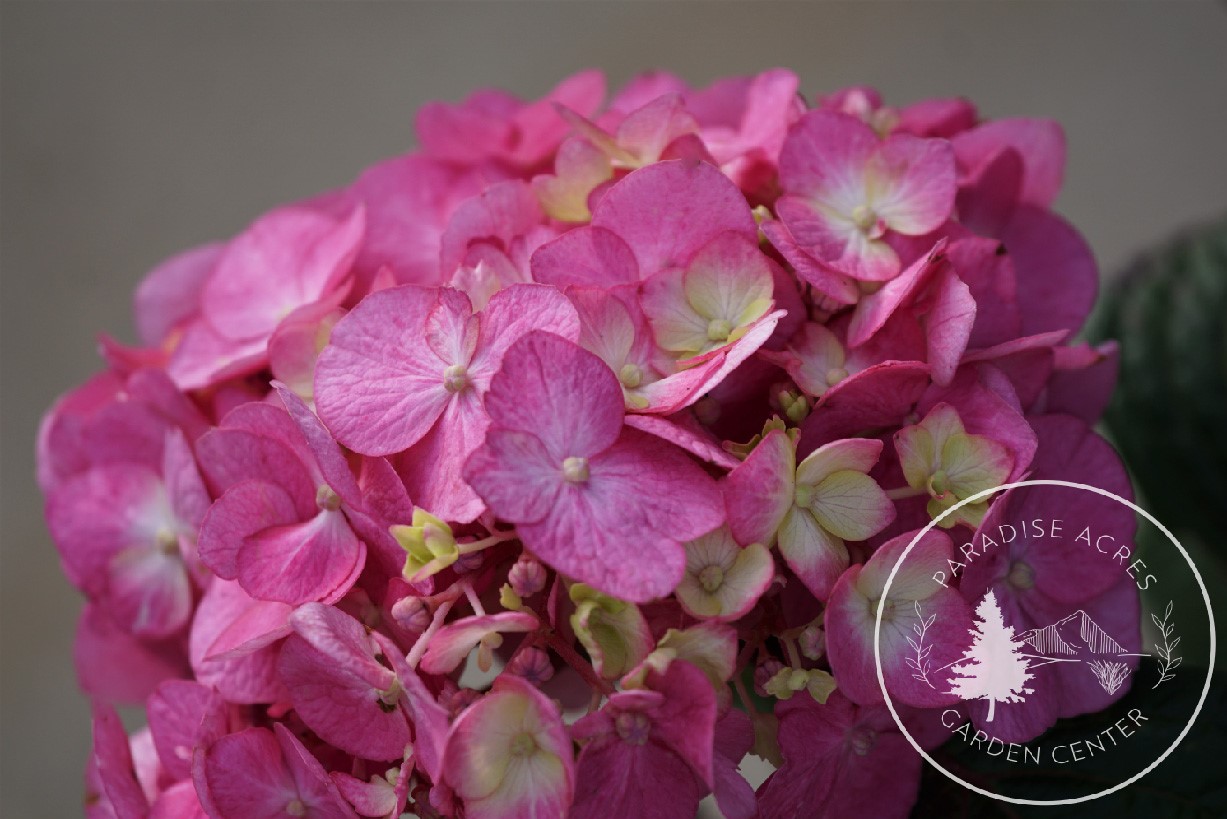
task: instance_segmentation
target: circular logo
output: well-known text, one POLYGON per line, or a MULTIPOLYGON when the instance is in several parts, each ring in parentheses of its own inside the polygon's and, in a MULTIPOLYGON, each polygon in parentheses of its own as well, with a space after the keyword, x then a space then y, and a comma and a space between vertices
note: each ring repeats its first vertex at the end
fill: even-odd
POLYGON ((875 607, 874 654, 877 679, 888 708, 901 733, 931 766, 964 788, 994 799, 1025 805, 1071 805, 1096 799, 1128 787, 1159 765, 1188 734, 1209 692, 1216 646, 1212 607, 1203 579, 1184 548, 1166 527, 1133 502, 1098 487, 1060 480, 1016 481, 972 495, 946 509, 919 531, 894 559, 875 607), (1002 492, 974 531, 938 528, 968 517, 956 512, 1002 492), (1059 796, 1036 798, 1025 789, 1048 772, 1063 782, 1059 796), (1137 537, 1138 524, 1154 528, 1153 538, 1137 537), (1162 559, 1169 546, 1174 547, 1180 560, 1162 559), (1081 767, 1091 772, 1085 777, 1067 776, 1081 767), (1195 585, 1203 600, 1186 592, 1195 585))

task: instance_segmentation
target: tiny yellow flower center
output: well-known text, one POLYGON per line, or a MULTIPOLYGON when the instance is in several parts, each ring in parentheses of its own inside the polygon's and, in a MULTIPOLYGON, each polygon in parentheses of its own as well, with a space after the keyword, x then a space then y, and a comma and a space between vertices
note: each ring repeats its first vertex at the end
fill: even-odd
POLYGON ((285 813, 290 816, 300 817, 306 815, 306 807, 301 799, 295 798, 288 803, 285 808, 285 813))
POLYGON ((589 478, 589 469, 587 459, 582 457, 569 457, 563 460, 562 468, 563 478, 569 482, 576 483, 585 483, 589 478))
POLYGON ((467 370, 464 365, 455 364, 447 367, 444 371, 443 377, 445 390, 452 393, 457 393, 465 389, 468 384, 467 370))
POLYGON ((867 205, 862 204, 855 207, 851 214, 851 218, 855 226, 863 233, 868 233, 876 224, 878 219, 877 215, 873 209, 867 205))
POLYGON ((719 565, 710 565, 701 570, 698 576, 699 583, 708 594, 716 592, 721 586, 724 580, 724 571, 719 565))
POLYGON ((727 341, 733 329, 732 324, 727 320, 719 318, 709 320, 707 328, 707 336, 710 341, 727 341))
POLYGON ((623 387, 627 389, 634 389, 641 385, 642 379, 642 371, 640 367, 633 363, 627 363, 621 369, 619 373, 619 379, 623 387))
POLYGON ((826 378, 828 385, 832 386, 847 378, 849 374, 846 368, 839 367, 829 369, 826 374, 826 378))
POLYGON ((523 732, 516 735, 512 740, 509 747, 509 753, 515 757, 526 757, 531 755, 537 750, 537 744, 535 739, 531 733, 527 732, 523 732))
POLYGON ((1018 561, 1013 563, 1007 576, 1007 581, 1013 586, 1018 589, 1023 590, 1032 589, 1035 585, 1035 570, 1027 563, 1022 561, 1018 561))
POLYGON ((341 507, 341 499, 327 484, 323 484, 318 487, 316 497, 317 508, 326 511, 335 511, 341 507))
POLYGON ((947 473, 943 470, 939 470, 931 476, 929 483, 929 489, 934 498, 942 499, 950 489, 947 473))
POLYGON ((809 508, 813 500, 813 487, 805 484, 798 484, 795 489, 794 502, 797 507, 804 508, 809 508))

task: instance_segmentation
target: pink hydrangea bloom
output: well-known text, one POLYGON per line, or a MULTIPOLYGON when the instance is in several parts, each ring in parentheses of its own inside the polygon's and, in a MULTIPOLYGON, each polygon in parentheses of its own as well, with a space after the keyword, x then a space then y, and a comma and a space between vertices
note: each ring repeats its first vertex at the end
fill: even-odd
MULTIPOLYGON (((949 678, 978 599, 991 590, 1009 626, 1031 629, 1076 606, 1134 647, 1140 640, 1137 589, 1101 564, 1036 537, 1018 538, 943 583, 965 539, 1033 514, 1037 495, 1010 491, 967 507, 921 540, 883 599, 887 574, 916 531, 964 497, 1028 475, 1086 481, 1128 495, 1128 480, 1113 451, 1090 430, 1112 394, 1117 347, 1071 343, 1096 297, 1097 269, 1086 242, 1052 210, 1066 166, 1062 130, 1044 119, 985 120, 966 99, 941 98, 895 107, 865 85, 814 96, 785 68, 694 87, 666 72, 638 75, 609 98, 600 72, 576 73, 536 101, 485 88, 457 103, 429 102, 415 117, 420 148, 374 164, 345 186, 261 214, 235 236, 174 255, 147 274, 135 293, 136 346, 101 337, 102 372, 54 402, 38 431, 38 480, 66 577, 86 596, 74 651, 80 685, 95 701, 94 740, 85 774, 88 817, 692 817, 708 795, 726 817, 906 816, 916 797, 920 763, 884 707, 874 662, 874 614, 883 603, 882 663, 888 694, 910 716, 958 701, 916 675, 949 678), (110 702, 144 703, 148 724, 127 736, 110 702), (776 769, 756 793, 738 771, 749 753, 776 769), (927 654, 917 659, 912 638, 924 623, 927 654)), ((1002 707, 991 725, 996 736, 1028 742, 1060 719, 1104 708, 1119 696, 1055 663, 1026 713, 1002 707)), ((1068 503, 1067 517, 1101 517, 1120 541, 1132 537, 1132 521, 1068 503)), ((977 726, 989 717, 977 699, 957 706, 977 726)))

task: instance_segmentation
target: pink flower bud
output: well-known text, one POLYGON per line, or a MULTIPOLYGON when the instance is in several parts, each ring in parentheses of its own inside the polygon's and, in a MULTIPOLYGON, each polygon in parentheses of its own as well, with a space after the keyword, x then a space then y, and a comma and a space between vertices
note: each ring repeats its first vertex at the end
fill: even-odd
POLYGON ((509 663, 506 670, 535 684, 540 684, 546 682, 554 676, 554 668, 546 651, 536 647, 529 647, 517 653, 509 663))
POLYGON ((454 720, 468 707, 481 698, 482 693, 474 689, 462 688, 449 695, 444 695, 441 699, 441 703, 449 710, 449 719, 454 720))
POLYGON ((759 695, 764 697, 771 696, 766 690, 766 684, 785 666, 782 662, 774 658, 768 658, 757 666, 754 673, 754 689, 759 695))
POLYGON ((464 575, 478 570, 482 566, 484 559, 484 553, 479 551, 467 554, 461 554, 454 563, 452 567, 457 574, 464 575))
POLYGON ((544 588, 547 577, 545 568, 539 561, 527 556, 521 556, 514 566, 510 570, 508 580, 514 591, 522 598, 530 597, 544 588))
POLYGON ((410 632, 421 633, 428 627, 431 621, 431 614, 423 601, 418 598, 407 596, 397 601, 391 608, 392 616, 400 627, 410 632))
POLYGON ((798 637, 798 646, 802 655, 811 660, 819 660, 825 653, 825 631, 819 623, 815 622, 806 627, 798 637))

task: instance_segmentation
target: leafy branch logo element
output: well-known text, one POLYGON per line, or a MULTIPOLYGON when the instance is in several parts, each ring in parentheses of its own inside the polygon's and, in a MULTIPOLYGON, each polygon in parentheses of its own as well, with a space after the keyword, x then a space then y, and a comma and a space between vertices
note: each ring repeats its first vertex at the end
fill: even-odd
POLYGON ((1174 639, 1170 639, 1174 631, 1174 624, 1169 622, 1174 606, 1174 601, 1170 601, 1165 608, 1162 620, 1155 613, 1151 613, 1152 620, 1163 636, 1163 643, 1154 642, 1156 653, 1160 660, 1160 678, 1151 689, 1155 689, 1164 682, 1174 679, 1173 671, 1181 664, 1182 657, 1174 653, 1180 642, 1181 638, 1177 635, 1174 639))
POLYGON ((925 645, 925 637, 928 630, 933 624, 936 618, 936 614, 932 614, 926 619, 923 614, 919 602, 915 600, 914 605, 917 621, 911 625, 916 636, 915 640, 911 637, 906 638, 909 645, 915 652, 915 657, 906 657, 906 663, 913 671, 912 675, 913 679, 924 683, 930 687, 935 688, 927 675, 931 669, 930 656, 932 646, 925 645))

